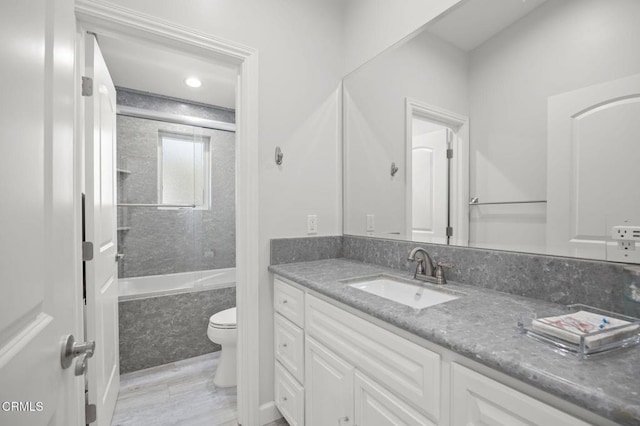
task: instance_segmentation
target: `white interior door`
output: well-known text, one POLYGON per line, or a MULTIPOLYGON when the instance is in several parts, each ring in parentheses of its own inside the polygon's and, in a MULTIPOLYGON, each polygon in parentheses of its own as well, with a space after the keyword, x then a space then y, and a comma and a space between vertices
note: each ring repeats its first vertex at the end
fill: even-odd
POLYGON ((448 129, 438 125, 438 129, 414 135, 412 142, 411 169, 411 228, 411 241, 419 241, 446 244, 448 239, 446 234, 448 209, 447 201, 448 161, 446 154, 447 150, 447 135, 448 129))
POLYGON ((632 261, 631 259, 615 258, 617 245, 610 246, 607 258, 607 245, 612 225, 621 224, 640 226, 640 191, 637 186, 640 181, 640 144, 638 140, 640 127, 640 74, 588 87, 549 98, 548 105, 549 136, 548 140, 547 233, 547 243, 550 253, 598 259, 632 261))
POLYGON ((84 424, 84 385, 82 379, 74 375, 74 367, 63 369, 60 360, 62 335, 73 334, 79 339, 82 333, 81 314, 82 294, 80 277, 78 211, 74 201, 74 57, 74 25, 73 0, 4 1, 0 6, 0 115, 3 121, 0 130, 0 307, 0 425, 63 426, 84 424))
POLYGON ((93 80, 92 96, 84 97, 85 113, 85 164, 86 188, 85 215, 86 241, 94 243, 93 260, 86 262, 86 339, 96 341, 95 354, 87 373, 89 402, 97 405, 97 426, 108 426, 111 421, 119 389, 118 285, 117 279, 116 200, 116 91, 95 38, 87 33, 85 37, 85 76, 93 80))

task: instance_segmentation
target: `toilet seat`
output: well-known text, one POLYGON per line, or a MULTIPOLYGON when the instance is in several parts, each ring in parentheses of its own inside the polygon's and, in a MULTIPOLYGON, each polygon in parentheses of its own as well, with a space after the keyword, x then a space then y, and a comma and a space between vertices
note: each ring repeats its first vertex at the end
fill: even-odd
POLYGON ((232 307, 234 308, 227 309, 217 313, 211 316, 209 322, 209 326, 214 328, 221 329, 236 329, 236 307, 232 307))

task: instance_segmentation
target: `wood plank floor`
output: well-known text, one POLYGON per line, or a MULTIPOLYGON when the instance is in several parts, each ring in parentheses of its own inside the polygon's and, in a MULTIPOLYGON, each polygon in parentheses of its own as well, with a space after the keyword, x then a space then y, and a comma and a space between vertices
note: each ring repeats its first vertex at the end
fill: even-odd
MULTIPOLYGON (((111 426, 237 426, 236 410, 237 400, 236 388, 216 388, 212 381, 219 357, 219 352, 122 375, 121 386, 111 426)), ((287 426, 287 422, 281 419, 267 426, 287 426)))

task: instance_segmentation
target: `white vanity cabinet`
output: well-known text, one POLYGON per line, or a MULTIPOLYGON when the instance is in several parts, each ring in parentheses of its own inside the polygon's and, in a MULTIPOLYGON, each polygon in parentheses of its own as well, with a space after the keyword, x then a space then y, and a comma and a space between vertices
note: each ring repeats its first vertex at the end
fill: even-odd
POLYGON ((536 397, 553 403, 555 407, 493 379, 498 377, 519 389, 529 389, 526 385, 470 361, 448 350, 417 338, 405 338, 380 322, 361 317, 276 277, 275 282, 275 382, 276 404, 290 425, 323 426, 390 426, 394 425, 423 426, 445 425, 460 426, 489 424, 509 426, 524 425, 585 426, 589 424, 563 411, 564 407, 598 425, 613 423, 538 390, 530 390, 536 397), (483 374, 471 368, 482 370, 483 374))
POLYGON ((305 400, 304 377, 304 332, 303 328, 304 322, 304 292, 277 278, 274 281, 274 330, 275 366, 275 404, 290 426, 304 426, 304 404, 305 400))

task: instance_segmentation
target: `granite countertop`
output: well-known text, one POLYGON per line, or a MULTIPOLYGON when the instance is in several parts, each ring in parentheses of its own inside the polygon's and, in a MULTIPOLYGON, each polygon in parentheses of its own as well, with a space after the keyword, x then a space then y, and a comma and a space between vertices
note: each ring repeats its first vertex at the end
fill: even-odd
POLYGON ((518 313, 531 312, 539 316, 549 316, 564 313, 561 305, 476 287, 449 282, 446 288, 463 292, 467 295, 449 302, 419 310, 355 289, 340 281, 346 279, 382 273, 410 279, 412 275, 401 271, 344 259, 323 260, 269 266, 270 271, 310 289, 485 365, 623 425, 640 425, 640 345, 581 361, 572 355, 557 353, 552 347, 521 334, 515 326, 518 313))

